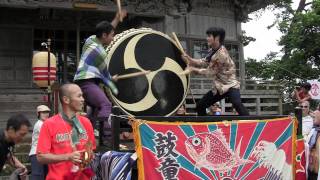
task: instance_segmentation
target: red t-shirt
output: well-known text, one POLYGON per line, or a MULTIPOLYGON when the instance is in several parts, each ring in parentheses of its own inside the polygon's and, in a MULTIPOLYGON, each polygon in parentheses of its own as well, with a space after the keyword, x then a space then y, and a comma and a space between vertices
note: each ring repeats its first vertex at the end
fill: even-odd
POLYGON ((300 99, 303 99, 309 95, 307 94, 305 94, 302 90, 298 92, 298 95, 300 99))
POLYGON ((300 100, 300 101, 302 100, 306 101, 308 101, 312 98, 311 97, 309 93, 306 93, 302 90, 298 91, 297 97, 298 96, 300 100))
MULTIPOLYGON (((37 148, 37 154, 40 153, 44 154, 48 153, 55 154, 65 154, 73 152, 73 149, 71 145, 70 135, 72 128, 65 120, 63 120, 60 114, 58 114, 46 120, 43 124, 40 131, 37 148)), ((47 175, 46 180, 66 180, 69 175, 74 164, 70 161, 64 161, 62 162, 49 164, 49 171, 47 175)), ((90 121, 86 118, 82 116, 76 116, 82 125, 86 133, 80 135, 80 142, 77 146, 77 150, 84 150, 86 142, 91 141, 94 150, 96 148, 95 137, 94 138, 93 128, 90 121)))

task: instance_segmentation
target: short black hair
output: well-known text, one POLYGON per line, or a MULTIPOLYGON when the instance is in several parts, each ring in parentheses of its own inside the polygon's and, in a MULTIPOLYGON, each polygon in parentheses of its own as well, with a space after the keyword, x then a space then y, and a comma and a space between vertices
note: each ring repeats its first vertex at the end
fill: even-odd
POLYGON ((95 28, 95 33, 96 37, 101 38, 103 33, 105 33, 110 34, 114 29, 114 27, 107 21, 102 21, 98 23, 95 28))
POLYGON ((312 90, 311 89, 311 84, 307 82, 305 83, 304 83, 300 86, 303 88, 307 90, 308 91, 312 90))
POLYGON ((63 104, 64 104, 63 100, 63 96, 70 97, 70 89, 69 91, 70 86, 76 85, 78 86, 77 84, 71 83, 66 83, 62 85, 61 85, 59 89, 59 99, 62 105, 63 104))
POLYGON ((219 36, 219 40, 221 44, 224 43, 225 35, 225 30, 223 28, 217 27, 211 27, 207 29, 206 33, 208 36, 211 35, 214 37, 215 37, 219 36))
POLYGON ((8 129, 12 128, 16 131, 18 131, 21 127, 22 125, 26 125, 28 128, 31 127, 31 123, 30 122, 26 116, 22 114, 16 114, 18 115, 14 115, 9 118, 7 122, 6 130, 10 130, 8 129))

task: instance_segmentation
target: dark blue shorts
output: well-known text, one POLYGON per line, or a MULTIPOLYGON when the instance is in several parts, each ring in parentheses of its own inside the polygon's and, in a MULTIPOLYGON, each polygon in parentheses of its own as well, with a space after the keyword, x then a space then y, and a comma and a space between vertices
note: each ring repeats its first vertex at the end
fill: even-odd
POLYGON ((36 157, 36 155, 32 155, 28 158, 30 158, 31 166, 31 172, 30 179, 35 180, 44 180, 48 171, 48 169, 47 165, 42 165, 44 164, 39 163, 36 157))

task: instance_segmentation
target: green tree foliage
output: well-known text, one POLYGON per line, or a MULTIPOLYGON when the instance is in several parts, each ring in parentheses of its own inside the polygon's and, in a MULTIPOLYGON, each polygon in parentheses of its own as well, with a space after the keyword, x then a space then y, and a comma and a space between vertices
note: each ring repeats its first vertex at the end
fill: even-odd
POLYGON ((305 0, 300 0, 299 6, 291 17, 289 12, 293 12, 291 8, 287 8, 287 11, 282 13, 283 17, 279 23, 279 30, 285 34, 281 37, 279 45, 284 46, 283 51, 284 55, 281 59, 283 65, 292 71, 297 73, 301 77, 290 76, 286 77, 290 80, 295 78, 312 79, 319 77, 320 57, 320 0, 314 0, 307 4, 305 0))
POLYGON ((241 43, 245 46, 246 46, 251 42, 257 41, 256 40, 256 39, 250 36, 247 36, 246 32, 244 31, 242 31, 242 34, 240 38, 241 43))
POLYGON ((263 60, 257 61, 256 59, 248 58, 245 63, 246 69, 246 77, 247 79, 264 80, 278 80, 278 78, 274 77, 276 75, 276 71, 280 69, 278 68, 279 60, 276 60, 277 53, 273 52, 270 52, 263 60))
POLYGON ((290 93, 297 84, 297 82, 303 82, 312 79, 319 79, 320 73, 320 0, 311 0, 313 1, 300 0, 298 8, 293 10, 291 0, 283 0, 274 4, 273 9, 281 10, 276 15, 275 23, 270 26, 276 25, 282 33, 279 43, 283 48, 281 51, 281 58, 275 53, 271 53, 262 60, 246 59, 246 72, 247 78, 253 79, 270 80, 276 80, 280 83, 284 97, 284 101, 288 101, 290 93))
POLYGON ((248 78, 256 78, 272 80, 279 80, 295 87, 297 80, 304 81, 310 79, 315 79, 319 78, 320 58, 320 0, 314 0, 307 3, 306 0, 301 0, 297 9, 293 10, 291 6, 291 2, 287 0, 283 0, 274 5, 274 8, 282 10, 276 15, 277 19, 274 25, 278 25, 279 29, 283 34, 280 40, 279 45, 283 46, 282 52, 283 56, 279 58, 275 53, 268 55, 262 62, 251 59, 246 60, 246 70, 248 78), (258 71, 259 73, 253 72, 258 71))

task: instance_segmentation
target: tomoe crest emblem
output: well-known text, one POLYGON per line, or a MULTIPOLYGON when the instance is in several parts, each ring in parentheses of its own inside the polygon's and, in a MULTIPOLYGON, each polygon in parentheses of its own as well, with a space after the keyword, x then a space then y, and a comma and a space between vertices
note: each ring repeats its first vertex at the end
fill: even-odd
POLYGON ((107 49, 108 57, 107 59, 108 69, 111 75, 119 74, 118 75, 151 70, 149 74, 142 76, 117 81, 116 83, 119 91, 118 95, 111 94, 112 100, 122 109, 129 114, 136 116, 143 115, 150 115, 168 116, 174 113, 184 100, 187 94, 187 90, 189 85, 189 76, 177 74, 184 70, 186 65, 181 58, 181 54, 172 40, 166 35, 160 32, 144 28, 140 29, 131 29, 115 36, 114 40, 107 49))

